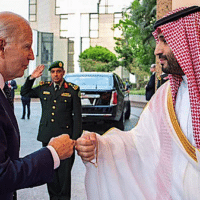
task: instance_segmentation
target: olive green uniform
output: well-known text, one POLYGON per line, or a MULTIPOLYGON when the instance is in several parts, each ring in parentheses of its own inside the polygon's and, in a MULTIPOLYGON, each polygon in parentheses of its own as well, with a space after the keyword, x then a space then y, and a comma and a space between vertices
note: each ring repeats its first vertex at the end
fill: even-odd
MULTIPOLYGON (((31 80, 30 81, 28 77, 25 83, 21 89, 21 96, 27 96, 33 98, 40 98, 42 106, 42 114, 40 122, 38 135, 37 139, 42 142, 43 142, 43 146, 47 145, 50 139, 54 137, 58 136, 64 133, 69 134, 70 138, 75 140, 81 136, 82 130, 81 102, 80 97, 80 91, 78 86, 68 82, 64 81, 60 89, 56 91, 52 82, 46 82, 37 87, 33 88, 32 87, 35 79, 31 80)), ((59 198, 51 198, 54 199, 70 199, 71 193, 71 170, 74 160, 74 154, 72 157, 62 161, 60 167, 55 170, 55 175, 53 183, 48 184, 48 188, 50 196, 59 196, 59 198)))

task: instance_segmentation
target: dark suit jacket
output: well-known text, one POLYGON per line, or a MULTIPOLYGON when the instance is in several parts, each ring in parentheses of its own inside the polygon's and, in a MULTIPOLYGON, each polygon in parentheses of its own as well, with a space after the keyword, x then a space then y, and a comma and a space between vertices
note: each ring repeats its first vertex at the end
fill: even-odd
POLYGON ((39 96, 42 106, 42 114, 39 127, 38 140, 44 143, 48 143, 51 138, 60 135, 64 133, 69 134, 72 139, 76 139, 81 136, 82 132, 82 124, 81 105, 80 94, 79 96, 80 91, 78 86, 68 82, 64 81, 61 87, 58 91, 55 91, 54 85, 52 82, 48 82, 44 83, 37 87, 32 88, 34 80, 29 80, 29 76, 21 89, 21 96, 28 96, 32 98, 38 98, 39 96))
POLYGON ((155 92, 155 74, 154 72, 151 76, 149 81, 146 87, 146 100, 150 100, 153 95, 155 92))
POLYGON ((167 81, 168 81, 168 74, 164 74, 166 73, 163 74, 162 73, 158 79, 157 85, 157 89, 163 84, 167 81))
MULTIPOLYGON (((15 93, 15 91, 13 90, 17 89, 17 85, 15 80, 11 80, 11 84, 12 88, 11 89, 11 93, 12 99, 14 99, 15 93)), ((8 85, 8 82, 5 83, 8 85)))
POLYGON ((19 158, 19 153, 20 139, 18 125, 15 117, 14 112, 9 103, 5 97, 1 89, 0 90, 0 200, 12 200, 13 191, 24 188, 31 187, 43 184, 52 180, 53 174, 53 164, 54 166, 53 159, 51 153, 48 148, 43 148, 23 158, 19 158))

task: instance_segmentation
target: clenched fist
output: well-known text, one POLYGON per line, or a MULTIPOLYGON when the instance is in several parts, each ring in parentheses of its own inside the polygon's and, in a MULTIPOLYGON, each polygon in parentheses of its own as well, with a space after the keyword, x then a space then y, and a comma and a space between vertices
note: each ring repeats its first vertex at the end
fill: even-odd
POLYGON ((73 148, 75 145, 75 141, 71 139, 70 139, 69 135, 65 134, 63 134, 55 138, 53 138, 51 139, 48 145, 52 146, 56 151, 61 161, 62 160, 63 160, 67 158, 71 157, 71 156, 73 153, 73 148))
POLYGON ((84 132, 80 138, 76 141, 76 149, 79 156, 81 156, 82 160, 86 161, 90 161, 95 158, 96 155, 95 154, 97 145, 97 141, 96 134, 94 133, 92 133, 84 131, 84 132))

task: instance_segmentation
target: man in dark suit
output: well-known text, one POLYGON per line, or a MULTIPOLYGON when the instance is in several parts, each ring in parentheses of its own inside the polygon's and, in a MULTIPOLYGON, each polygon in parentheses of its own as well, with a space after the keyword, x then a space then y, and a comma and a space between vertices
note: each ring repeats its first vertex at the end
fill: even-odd
POLYGON ((150 68, 150 70, 152 74, 148 83, 146 87, 146 100, 149 101, 155 92, 155 69, 156 65, 154 64, 152 64, 150 68))
POLYGON ((15 80, 8 80, 10 81, 6 81, 6 83, 10 89, 11 91, 11 96, 14 102, 15 90, 16 88, 17 90, 17 84, 15 80))
POLYGON ((162 73, 158 78, 157 87, 157 89, 163 84, 167 81, 169 80, 168 76, 169 75, 163 72, 162 73))
POLYGON ((21 119, 25 119, 26 111, 26 107, 27 109, 27 119, 30 119, 30 106, 31 98, 29 97, 21 96, 21 98, 23 109, 23 113, 21 119))
POLYGON ((46 147, 42 148, 37 151, 30 154, 23 158, 19 158, 20 137, 17 123, 12 105, 12 100, 10 97, 9 89, 5 82, 23 76, 24 72, 28 65, 30 60, 34 59, 32 48, 32 31, 28 22, 20 16, 9 12, 2 12, 0 15, 0 90, 0 200, 14 200, 13 195, 16 190, 24 188, 37 186, 47 182, 51 182, 54 174, 54 169, 58 168, 60 164, 60 160, 64 160, 72 155, 75 142, 69 138, 69 135, 65 134, 56 138, 52 139, 46 147))
MULTIPOLYGON (((80 137, 82 132, 81 111, 80 91, 78 86, 71 83, 65 81, 63 77, 65 73, 65 71, 63 67, 64 65, 62 61, 56 61, 52 63, 49 69, 51 76, 52 82, 42 82, 39 87, 32 88, 35 79, 41 76, 42 72, 44 69, 43 65, 38 66, 33 72, 27 79, 25 83, 21 89, 21 96, 28 96, 32 98, 40 98, 42 106, 42 114, 40 123, 39 127, 39 131, 37 139, 42 142, 43 146, 46 146, 51 138, 59 135, 63 133, 69 134, 71 138, 75 140, 80 137)), ((73 156, 69 158, 62 162, 60 166, 56 171, 53 183, 47 183, 50 199, 55 200, 61 200, 59 199, 69 200, 71 195, 71 171, 74 161, 74 153, 73 156)))

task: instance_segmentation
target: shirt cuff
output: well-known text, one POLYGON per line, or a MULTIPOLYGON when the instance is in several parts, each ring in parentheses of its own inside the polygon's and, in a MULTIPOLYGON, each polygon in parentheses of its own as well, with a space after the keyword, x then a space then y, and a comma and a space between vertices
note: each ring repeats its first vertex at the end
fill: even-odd
POLYGON ((48 147, 47 145, 47 147, 50 151, 52 155, 54 162, 54 169, 58 168, 60 165, 60 160, 58 155, 56 151, 53 147, 49 145, 48 147))
POLYGON ((31 74, 28 79, 31 80, 35 79, 33 78, 31 78, 31 74))

